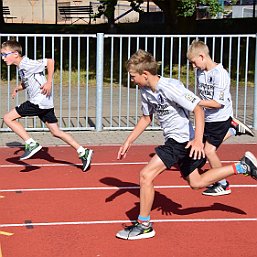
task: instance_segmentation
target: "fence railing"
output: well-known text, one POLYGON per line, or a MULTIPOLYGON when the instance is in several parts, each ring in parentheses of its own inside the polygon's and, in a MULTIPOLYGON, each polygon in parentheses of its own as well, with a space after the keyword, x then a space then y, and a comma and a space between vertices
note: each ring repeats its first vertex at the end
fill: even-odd
MULTIPOLYGON (((221 62, 231 75, 231 91, 235 116, 250 126, 257 129, 257 42, 255 34, 245 35, 112 35, 100 33, 95 35, 75 35, 69 34, 55 35, 41 35, 37 34, 25 35, 0 34, 1 43, 11 38, 18 40, 23 45, 23 54, 36 60, 45 57, 55 59, 55 74, 53 84, 53 91, 56 114, 59 120, 60 127, 65 130, 129 130, 133 128, 141 114, 140 99, 137 86, 131 84, 124 65, 126 61, 134 52, 140 48, 151 52, 160 63, 159 75, 180 79, 190 90, 196 91, 196 83, 194 71, 186 57, 187 49, 193 39, 198 38, 206 42, 210 49, 211 57, 217 62, 221 62)), ((1 61, 0 66, 0 74, 1 78, 0 85, 0 112, 1 122, 0 131, 7 131, 8 129, 3 122, 2 118, 5 113, 26 99, 26 94, 21 91, 15 101, 11 99, 12 88, 19 83, 19 78, 15 67, 8 67, 1 61)), ((36 131, 47 130, 37 117, 21 119, 26 129, 36 131)), ((154 119, 149 129, 159 129, 158 121, 154 119)))

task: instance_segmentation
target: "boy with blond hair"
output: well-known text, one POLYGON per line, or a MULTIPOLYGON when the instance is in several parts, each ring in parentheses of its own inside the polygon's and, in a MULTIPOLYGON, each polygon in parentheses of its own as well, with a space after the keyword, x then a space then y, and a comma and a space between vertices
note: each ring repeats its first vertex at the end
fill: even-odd
MULTIPOLYGON (((188 59, 196 70, 198 92, 201 99, 199 105, 203 107, 205 112, 205 121, 204 140, 205 144, 204 148, 206 156, 212 168, 217 168, 223 166, 216 152, 223 141, 234 135, 246 134, 254 136, 253 131, 247 126, 233 117, 232 101, 230 91, 230 78, 228 73, 224 68, 221 63, 217 63, 212 60, 209 54, 209 47, 203 42, 195 39, 188 48, 187 57, 188 59)), ((229 186, 229 182, 224 179, 207 188, 203 193, 204 195, 215 196, 226 195, 231 193, 231 190, 229 186)))
POLYGON ((21 84, 17 85, 13 91, 12 95, 13 99, 20 90, 27 90, 28 100, 16 107, 6 114, 4 116, 4 121, 9 128, 24 140, 25 144, 25 152, 20 158, 20 160, 24 160, 30 158, 40 150, 41 150, 42 146, 32 138, 30 136, 18 120, 19 118, 29 116, 38 116, 42 122, 44 122, 52 134, 54 136, 62 140, 74 148, 77 152, 82 162, 83 168, 82 166, 83 171, 86 171, 90 165, 93 152, 93 150, 85 148, 80 145, 67 133, 66 133, 59 128, 55 114, 54 109, 52 93, 52 79, 54 72, 54 60, 45 58, 41 60, 32 60, 25 56, 22 56, 22 47, 18 41, 8 40, 1 45, 1 56, 3 60, 8 66, 13 65, 17 66, 21 80, 21 84), (47 79, 44 74, 45 68, 46 66, 48 74, 47 79))

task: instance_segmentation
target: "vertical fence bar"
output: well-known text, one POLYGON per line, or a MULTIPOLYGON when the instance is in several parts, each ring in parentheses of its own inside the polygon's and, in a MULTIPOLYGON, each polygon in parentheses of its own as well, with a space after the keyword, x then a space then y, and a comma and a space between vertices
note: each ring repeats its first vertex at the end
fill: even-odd
POLYGON ((103 73, 104 53, 104 33, 97 33, 97 46, 96 65, 96 131, 102 131, 102 105, 103 87, 103 73))
POLYGON ((254 84, 254 98, 253 115, 253 127, 256 131, 257 127, 257 35, 256 33, 255 42, 255 67, 254 84))

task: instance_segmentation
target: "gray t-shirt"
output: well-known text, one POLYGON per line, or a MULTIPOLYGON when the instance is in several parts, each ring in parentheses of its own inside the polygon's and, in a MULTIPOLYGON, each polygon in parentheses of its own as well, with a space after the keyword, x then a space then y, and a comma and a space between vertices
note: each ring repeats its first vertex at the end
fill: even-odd
POLYGON ((40 86, 46 83, 46 78, 44 74, 45 68, 47 65, 47 60, 46 58, 41 60, 32 60, 25 56, 24 56, 21 61, 18 68, 19 73, 21 80, 21 81, 24 85, 24 86, 27 91, 28 100, 32 103, 37 105, 42 109, 49 109, 54 107, 53 103, 53 99, 52 95, 48 96, 45 95, 41 93, 41 91, 40 86))
POLYGON ((154 93, 149 87, 144 87, 140 88, 142 103, 142 111, 144 115, 150 115, 156 113, 166 141, 168 138, 172 138, 178 142, 182 143, 186 142, 190 140, 194 137, 194 131, 191 123, 189 119, 189 111, 193 111, 196 106, 200 100, 194 93, 185 88, 183 84, 179 80, 161 77, 156 87, 156 91, 154 93))
POLYGON ((197 85, 200 98, 204 100, 214 100, 223 106, 219 109, 213 108, 209 109, 205 108, 205 122, 213 122, 226 121, 231 116, 233 116, 232 101, 230 91, 230 78, 228 72, 223 68, 222 64, 218 64, 218 65, 209 71, 204 71, 197 69, 197 85))

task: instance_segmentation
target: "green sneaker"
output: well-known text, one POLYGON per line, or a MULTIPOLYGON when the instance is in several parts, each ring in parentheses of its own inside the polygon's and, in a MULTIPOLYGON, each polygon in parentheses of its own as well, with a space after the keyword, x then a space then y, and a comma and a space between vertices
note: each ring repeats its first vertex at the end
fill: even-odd
POLYGON ((25 144, 25 150, 24 154, 20 157, 20 160, 24 160, 29 158, 33 156, 35 154, 40 150, 42 149, 42 146, 40 144, 36 143, 37 144, 25 144))
POLYGON ((89 149, 85 149, 85 154, 82 156, 80 158, 82 162, 82 170, 85 171, 87 170, 91 163, 91 161, 93 154, 93 150, 89 149))
POLYGON ((122 230, 117 233, 116 236, 118 238, 128 240, 135 240, 142 239, 151 238, 155 236, 155 232, 153 228, 152 227, 152 223, 149 223, 148 227, 138 222, 136 222, 136 223, 130 226, 126 227, 122 230))

